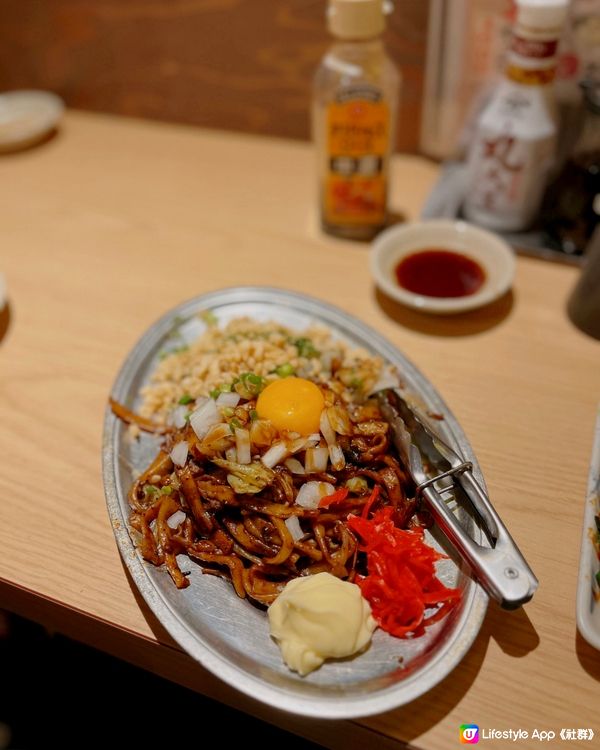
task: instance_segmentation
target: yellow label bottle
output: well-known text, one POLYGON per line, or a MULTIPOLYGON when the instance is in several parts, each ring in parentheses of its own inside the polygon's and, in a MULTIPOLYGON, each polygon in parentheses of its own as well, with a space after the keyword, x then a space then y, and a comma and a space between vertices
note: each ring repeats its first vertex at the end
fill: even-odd
POLYGON ((317 150, 321 223, 326 232, 353 239, 370 239, 385 225, 387 218, 389 160, 395 137, 395 122, 399 82, 399 75, 392 61, 387 57, 380 36, 384 29, 384 0, 330 0, 328 16, 329 29, 337 40, 324 57, 315 77, 313 95, 313 135, 317 150))

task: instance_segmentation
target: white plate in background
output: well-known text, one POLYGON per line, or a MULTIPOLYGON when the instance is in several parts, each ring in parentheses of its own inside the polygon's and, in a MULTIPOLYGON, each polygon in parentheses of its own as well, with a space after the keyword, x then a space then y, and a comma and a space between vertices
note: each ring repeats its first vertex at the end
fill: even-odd
POLYGON ((65 106, 63 100, 52 92, 33 90, 20 90, 0 94, 0 151, 8 151, 26 147, 37 142, 57 127, 63 115, 65 106))
POLYGON ((396 225, 382 232, 373 242, 371 253, 371 272, 378 286, 391 298, 407 306, 423 312, 438 314, 456 314, 484 306, 503 295, 511 287, 515 271, 514 253, 508 244, 497 235, 464 221, 440 219, 396 225), (418 251, 432 248, 451 251, 467 256, 483 268, 486 277, 480 289, 473 294, 461 297, 434 297, 412 292, 400 286, 395 279, 395 268, 403 258, 418 251))

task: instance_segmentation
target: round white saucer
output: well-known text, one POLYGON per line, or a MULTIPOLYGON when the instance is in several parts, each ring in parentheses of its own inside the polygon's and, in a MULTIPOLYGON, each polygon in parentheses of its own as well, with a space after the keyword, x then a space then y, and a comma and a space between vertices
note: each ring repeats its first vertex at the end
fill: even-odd
POLYGON ((57 126, 63 114, 65 106, 63 100, 51 92, 32 90, 20 90, 0 94, 0 151, 8 151, 26 147, 39 141, 57 126))

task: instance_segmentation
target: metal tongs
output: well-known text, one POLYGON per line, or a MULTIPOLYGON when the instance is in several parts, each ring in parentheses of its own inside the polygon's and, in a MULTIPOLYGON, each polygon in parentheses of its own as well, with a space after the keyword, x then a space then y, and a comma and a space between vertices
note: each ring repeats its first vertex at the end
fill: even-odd
POLYGON ((416 407, 410 406, 396 390, 386 389, 377 393, 382 413, 392 428, 395 444, 417 487, 417 496, 425 500, 436 523, 452 543, 487 593, 505 609, 515 609, 531 599, 538 586, 538 581, 482 488, 473 476, 471 463, 462 459, 432 428, 416 407), (461 489, 465 493, 484 525, 491 547, 485 547, 474 541, 448 506, 442 495, 450 490, 459 495, 461 489))

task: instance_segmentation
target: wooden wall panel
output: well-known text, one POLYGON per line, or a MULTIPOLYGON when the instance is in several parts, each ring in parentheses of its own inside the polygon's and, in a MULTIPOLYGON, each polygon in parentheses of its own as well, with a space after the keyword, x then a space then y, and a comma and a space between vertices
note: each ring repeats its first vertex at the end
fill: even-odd
MULTIPOLYGON (((47 88, 59 94, 73 107, 259 133, 305 138, 309 136, 308 113, 311 76, 329 41, 325 26, 325 0, 1 0, 0 5, 0 89, 47 88)), ((425 48, 427 0, 398 0, 386 34, 387 47, 404 74, 398 145, 400 151, 416 149, 425 48)))

